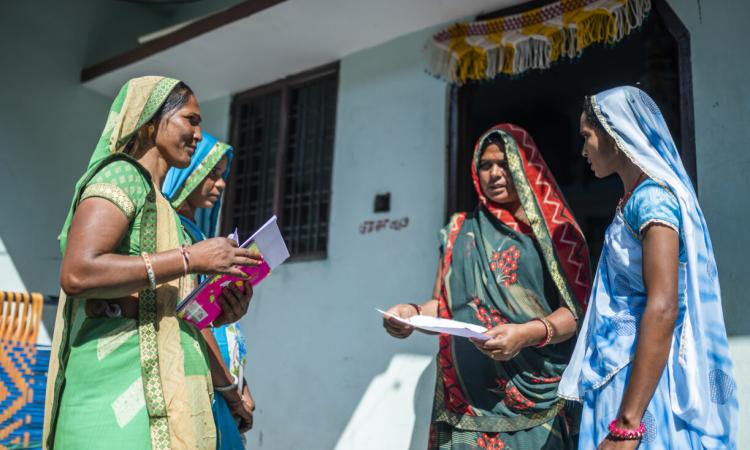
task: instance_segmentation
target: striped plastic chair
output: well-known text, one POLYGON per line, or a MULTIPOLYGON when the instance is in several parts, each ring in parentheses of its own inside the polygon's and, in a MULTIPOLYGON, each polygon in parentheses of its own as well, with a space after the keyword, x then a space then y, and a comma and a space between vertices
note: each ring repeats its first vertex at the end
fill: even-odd
POLYGON ((41 448, 42 438, 45 391, 50 353, 50 347, 37 345, 37 337, 41 323, 41 319, 44 297, 37 293, 20 293, 0 291, 0 449, 30 449, 41 448))

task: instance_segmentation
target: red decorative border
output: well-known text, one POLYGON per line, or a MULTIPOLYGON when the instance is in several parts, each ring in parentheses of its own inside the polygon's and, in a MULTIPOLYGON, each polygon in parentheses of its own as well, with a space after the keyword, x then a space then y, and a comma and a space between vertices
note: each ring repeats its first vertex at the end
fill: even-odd
MULTIPOLYGON (((524 174, 511 174, 515 178, 524 175, 528 180, 543 216, 561 265, 579 304, 584 312, 590 291, 591 279, 588 249, 584 236, 565 201, 554 178, 531 136, 521 127, 511 124, 502 124, 489 129, 483 136, 487 135, 494 131, 500 131, 510 134, 518 146, 524 169, 524 174)), ((507 210, 487 199, 482 192, 474 163, 472 167, 472 177, 480 202, 501 221, 517 231, 532 234, 531 229, 523 223, 519 223, 507 210)), ((474 161, 478 160, 481 149, 481 141, 475 145, 474 161)))

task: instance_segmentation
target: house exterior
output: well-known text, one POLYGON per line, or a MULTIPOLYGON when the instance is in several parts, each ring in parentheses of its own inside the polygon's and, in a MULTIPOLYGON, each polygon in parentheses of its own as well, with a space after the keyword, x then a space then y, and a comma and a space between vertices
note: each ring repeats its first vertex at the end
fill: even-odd
MULTIPOLYGON (((5 70, 0 74, 1 128, 5 139, 0 144, 0 189, 3 193, 0 239, 0 289, 57 293, 60 256, 55 238, 64 219, 75 181, 82 171, 105 120, 109 103, 121 81, 135 74, 157 73, 182 78, 196 90, 205 119, 205 130, 238 146, 238 94, 266 87, 274 93, 273 82, 333 64, 336 83, 329 166, 328 206, 324 251, 286 263, 256 290, 249 313, 241 322, 249 343, 247 378, 257 402, 256 426, 248 435, 248 448, 289 449, 421 449, 426 445, 435 375, 436 338, 418 334, 403 342, 386 336, 376 310, 401 302, 420 302, 431 297, 438 255, 437 233, 456 204, 448 187, 455 162, 451 160, 453 91, 449 84, 426 73, 429 56, 424 47, 431 37, 452 23, 504 8, 523 6, 523 1, 485 0, 469 6, 466 2, 386 1, 374 6, 362 1, 265 2, 267 7, 126 63, 97 64, 128 49, 128 40, 148 32, 246 2, 198 5, 160 15, 142 6, 77 0, 81 15, 40 0, 25 3, 11 2, 0 6, 1 42, 19 41, 1 56, 5 70), (374 212, 375 197, 389 192, 389 211, 374 212), (131 22, 138 25, 105 44, 114 29, 131 22), (86 82, 78 81, 81 69, 90 69, 86 82), (42 14, 28 12, 37 5, 42 14)), ((665 0, 689 34, 689 70, 692 80, 694 154, 699 196, 713 238, 723 295, 723 304, 738 380, 750 378, 750 325, 744 316, 750 281, 744 261, 749 245, 750 210, 742 196, 750 190, 750 130, 750 65, 743 32, 750 5, 742 0, 713 3, 690 0, 665 0)), ((742 423, 750 421, 750 390, 739 381, 742 423)), ((741 428, 740 442, 750 440, 750 431, 741 428)))

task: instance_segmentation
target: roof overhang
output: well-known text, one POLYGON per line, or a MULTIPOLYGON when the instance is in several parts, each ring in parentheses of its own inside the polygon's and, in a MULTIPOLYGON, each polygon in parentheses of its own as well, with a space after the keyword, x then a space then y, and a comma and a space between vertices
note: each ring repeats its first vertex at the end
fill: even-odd
POLYGON ((82 83, 98 92, 111 97, 129 78, 155 74, 175 77, 187 82, 204 101, 238 92, 341 59, 356 52, 381 44, 403 35, 463 19, 471 16, 520 4, 526 0, 474 0, 470 1, 440 0, 248 0, 165 33, 127 52, 82 70, 82 83))

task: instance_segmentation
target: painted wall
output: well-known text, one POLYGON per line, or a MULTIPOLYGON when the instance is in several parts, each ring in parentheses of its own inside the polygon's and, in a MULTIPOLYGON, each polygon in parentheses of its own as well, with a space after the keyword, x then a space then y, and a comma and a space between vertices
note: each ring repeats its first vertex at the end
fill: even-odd
MULTIPOLYGON (((85 66, 135 46, 138 36, 232 4, 238 0, 220 0, 196 3, 188 7, 153 7, 111 0, 73 0, 66 2, 51 0, 31 0, 22 2, 0 2, 0 114, 0 189, 1 195, 0 234, 5 246, 0 255, 2 267, 13 265, 18 270, 0 270, 0 289, 17 289, 19 280, 28 290, 57 295, 60 254, 56 238, 71 200, 74 183, 83 171, 106 120, 111 98, 100 95, 82 87, 79 82, 80 71, 85 66)), ((218 133, 225 134, 228 106, 219 102, 208 122, 217 121, 224 127, 218 133)))
MULTIPOLYGON (((417 33, 342 60, 336 150, 330 256, 325 262, 286 265, 259 289, 250 313, 242 322, 250 340, 249 374, 258 406, 256 429, 250 435, 249 448, 373 449, 424 448, 432 396, 434 341, 421 335, 403 342, 386 339, 371 307, 424 298, 428 294, 436 254, 434 235, 442 221, 445 107, 445 89, 422 73, 422 45, 428 34, 417 33), (359 222, 372 216, 369 210, 374 192, 390 190, 394 195, 394 210, 388 217, 411 216, 410 226, 406 231, 362 236, 355 231, 359 222), (433 201, 423 201, 428 191, 433 201)), ((750 223, 750 210, 737 207, 737 193, 750 191, 750 153, 744 151, 750 141, 746 125, 750 120, 749 63, 737 55, 745 55, 741 20, 750 16, 750 3, 739 0, 717 4, 691 0, 668 1, 691 31, 699 190, 713 239, 722 283, 725 312, 738 380, 750 379, 750 327, 742 312, 745 305, 743 293, 750 287, 743 261, 750 239, 744 231, 750 223)), ((750 422, 750 389, 739 383, 743 424, 750 422)), ((750 430, 740 429, 740 442, 750 441, 750 430)))
MULTIPOLYGON (((72 0, 64 3, 51 0, 31 0, 23 2, 0 2, 0 112, 0 192, 4 193, 0 198, 0 290, 19 291, 29 290, 57 296, 60 253, 56 237, 64 220, 76 180, 83 171, 105 122, 111 99, 84 88, 78 83, 82 68, 135 46, 139 36, 237 2, 239 0, 216 0, 193 3, 187 6, 149 6, 112 0, 72 0)), ((228 99, 207 103, 207 125, 218 123, 216 134, 224 138, 229 112, 228 99)), ((47 306, 42 314, 46 329, 40 330, 39 343, 48 343, 56 308, 47 306)))
MULTIPOLYGON (((750 191, 750 154, 747 150, 750 143, 750 131, 747 126, 750 121, 750 54, 743 42, 745 22, 750 15, 750 3, 740 0, 713 2, 698 0, 668 0, 690 32, 695 105, 695 124, 699 196, 711 234, 718 266, 722 292, 724 313, 733 357, 740 398, 740 424, 750 424, 750 388, 744 381, 750 379, 750 322, 746 321, 747 297, 750 285, 746 263, 750 239, 746 231, 750 222, 750 214, 744 194, 750 191)), ((750 428, 741 425, 739 439, 740 444, 750 442, 750 428)))
POLYGON ((412 441, 416 407, 419 424, 414 434, 417 449, 425 446, 434 378, 431 371, 420 377, 436 351, 436 339, 420 335, 403 342, 387 337, 375 310, 399 302, 415 302, 430 298, 437 264, 437 232, 443 224, 445 179, 445 85, 425 75, 421 51, 428 34, 423 33, 402 38, 344 59, 341 63, 336 130, 329 256, 325 261, 285 264, 257 289, 250 312, 242 322, 249 339, 248 379, 258 405, 255 430, 249 434, 249 448, 292 449, 407 449, 412 441), (364 220, 409 218, 409 226, 400 231, 388 230, 362 235, 358 227, 364 220), (380 192, 391 192, 391 213, 372 213, 374 195, 380 192))
MULTIPOLYGON (((242 0, 201 0, 184 3, 147 4, 126 2, 121 0, 100 0, 95 2, 87 1, 86 7, 94 9, 100 17, 95 21, 80 22, 88 32, 89 37, 86 48, 86 66, 105 60, 137 46, 139 37, 198 18, 241 2, 242 0)), ((52 0, 54 6, 45 6, 54 10, 65 17, 77 10, 67 2, 64 8, 52 0)), ((51 4, 50 0, 34 0, 35 3, 51 4)), ((73 0, 79 4, 83 0, 73 0)), ((78 18, 70 18, 78 23, 78 18)))
MULTIPOLYGON (((248 435, 250 448, 359 449, 424 449, 434 378, 435 339, 419 335, 403 342, 388 338, 382 330, 373 308, 429 298, 435 271, 437 232, 444 219, 446 86, 424 74, 423 46, 429 32, 404 37, 342 60, 332 196, 331 237, 328 260, 285 265, 257 290, 249 315, 242 321, 250 342, 248 376, 258 404, 255 430, 248 435), (410 217, 408 228, 361 235, 358 227, 366 219, 410 217), (386 191, 392 194, 392 212, 380 215, 371 213, 374 194, 386 191)), ((0 7, 0 115, 0 207, 0 240, 0 290, 22 285, 51 295, 58 291, 59 252, 55 238, 67 209, 74 181, 81 173, 100 132, 111 100, 82 88, 77 81, 82 67, 133 45, 137 36, 188 18, 117 1, 75 0, 62 6, 52 0, 1 3, 0 7)), ((691 32, 700 197, 712 233, 722 285, 727 328, 733 333, 732 348, 739 380, 750 379, 750 323, 744 319, 745 294, 750 288, 743 259, 750 240, 744 230, 750 222, 750 212, 737 199, 750 188, 748 151, 750 112, 750 63, 746 62, 742 20, 750 16, 750 4, 742 0, 709 3, 701 0, 668 0, 691 32)), ((229 97, 202 104, 206 129, 223 138, 228 130, 229 97)), ((743 406, 743 423, 750 423, 750 389, 738 382, 743 406)), ((742 428, 741 443, 750 440, 750 429, 742 428)))
POLYGON ((744 319, 747 304, 745 300, 750 284, 745 263, 750 239, 746 232, 750 219, 750 210, 738 206, 739 194, 750 191, 750 152, 746 151, 750 143, 750 131, 747 126, 750 120, 750 54, 743 42, 745 21, 750 15, 750 3, 740 0, 717 2, 689 0, 669 0, 691 35, 693 78, 695 102, 695 124, 699 196, 710 229, 718 265, 728 332, 735 335, 750 335, 750 322, 744 319))
MULTIPOLYGON (((203 131, 208 132, 218 139, 225 140, 229 137, 230 115, 230 111, 231 101, 230 97, 222 97, 220 98, 205 102, 199 100, 203 121, 201 125, 203 131)), ((196 95, 200 96, 200 92, 196 95)))

